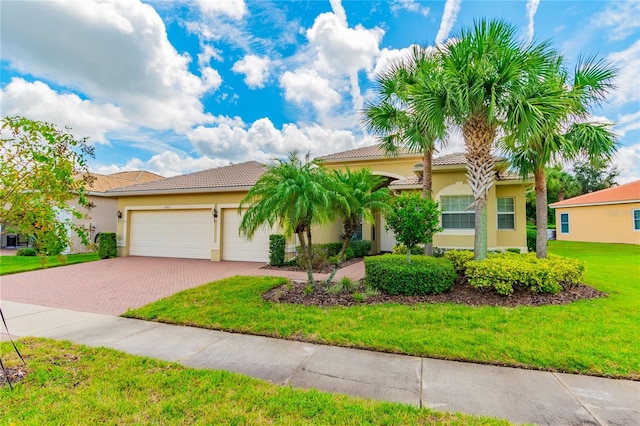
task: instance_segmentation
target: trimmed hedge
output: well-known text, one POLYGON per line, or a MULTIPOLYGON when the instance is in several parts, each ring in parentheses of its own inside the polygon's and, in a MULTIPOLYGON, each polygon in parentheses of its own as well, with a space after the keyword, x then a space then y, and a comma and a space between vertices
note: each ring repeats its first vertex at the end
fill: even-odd
POLYGON ((449 250, 444 253, 444 258, 449 259, 453 264, 457 274, 461 276, 465 274, 466 264, 474 258, 474 252, 470 250, 449 250))
MULTIPOLYGON (((395 245, 394 246, 392 250, 392 254, 401 254, 406 255, 407 253, 407 247, 403 244, 399 243, 395 245)), ((412 247, 411 251, 411 255, 424 255, 424 247, 420 246, 417 245, 412 247)), ((406 262, 406 257, 405 260, 406 262)))
POLYGON ((117 257, 116 233, 110 233, 104 232, 99 234, 98 241, 98 254, 101 259, 109 258, 113 258, 117 257))
POLYGON ((353 257, 363 257, 369 254, 371 249, 372 245, 371 241, 365 240, 359 240, 357 241, 351 241, 349 247, 353 249, 353 257))
POLYGON ((274 266, 281 266, 285 263, 285 259, 286 237, 281 234, 274 234, 269 236, 269 265, 274 266))
POLYGON ((529 252, 536 252, 536 246, 537 234, 536 227, 534 226, 528 225, 526 229, 526 238, 527 248, 529 252))
POLYGON ((456 273, 452 263, 448 259, 423 256, 413 258, 408 264, 405 256, 401 255, 386 254, 386 255, 368 257, 364 258, 365 266, 365 281, 373 288, 391 295, 420 295, 439 294, 451 289, 454 285, 456 273))
POLYGON ((471 286, 481 289, 491 289, 502 295, 510 295, 516 290, 527 290, 539 293, 558 293, 564 288, 571 288, 580 283, 584 275, 585 267, 583 262, 573 259, 551 255, 545 259, 537 259, 534 252, 522 255, 507 252, 499 254, 492 255, 481 261, 470 261, 466 263, 466 275, 471 286))

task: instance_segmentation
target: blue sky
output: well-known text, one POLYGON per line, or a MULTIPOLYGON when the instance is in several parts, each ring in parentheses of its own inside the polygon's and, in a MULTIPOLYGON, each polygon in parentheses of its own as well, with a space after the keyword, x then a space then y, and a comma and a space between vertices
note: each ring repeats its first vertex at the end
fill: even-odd
MULTIPOLYGON (((429 1, 400 0, 388 1, 253 1, 245 0, 155 1, 141 2, 137 0, 17 1, 0 1, 1 26, 1 80, 0 105, 2 116, 17 114, 70 127, 76 136, 89 136, 96 149, 96 158, 89 162, 92 170, 101 174, 141 168, 168 176, 249 160, 266 162, 296 148, 316 156, 376 143, 374 138, 361 130, 361 106, 375 96, 374 75, 402 56, 413 43, 425 45, 444 41, 479 18, 502 18, 516 26, 523 39, 552 40, 572 65, 580 55, 596 54, 620 68, 616 91, 611 94, 607 103, 592 111, 595 120, 613 122, 621 145, 614 162, 622 171, 620 183, 640 178, 640 0, 590 1, 526 0, 514 1, 481 1, 463 0, 429 1)), ((462 140, 454 135, 444 153, 463 150, 462 140)))

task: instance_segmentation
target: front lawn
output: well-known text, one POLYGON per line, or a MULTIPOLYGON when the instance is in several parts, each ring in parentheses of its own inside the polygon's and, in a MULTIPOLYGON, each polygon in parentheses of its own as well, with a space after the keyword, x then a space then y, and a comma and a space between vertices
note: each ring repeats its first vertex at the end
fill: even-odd
MULTIPOLYGON (((0 424, 62 424, 66 425, 95 424, 294 424, 391 424, 508 425, 507 421, 457 414, 440 413, 407 405, 372 401, 341 395, 333 395, 313 390, 296 390, 229 372, 187 368, 177 364, 129 355, 105 348, 90 348, 65 342, 29 338, 18 342, 22 354, 26 357, 28 374, 11 391, 6 384, 0 388, 0 424)), ((21 365, 9 344, 3 342, 0 346, 0 356, 9 366, 16 367, 21 365)))
POLYGON ((640 379, 640 285, 640 246, 565 242, 551 241, 549 247, 551 253, 582 259, 587 263, 586 283, 610 295, 606 298, 579 301, 568 305, 508 308, 504 307, 473 307, 448 303, 407 305, 392 304, 325 308, 267 302, 262 299, 262 293, 286 281, 281 278, 257 277, 236 277, 207 284, 178 294, 126 313, 128 317, 290 339, 421 356, 633 379, 640 379))
POLYGON ((62 262, 55 256, 48 256, 43 259, 38 256, 0 256, 0 275, 4 275, 40 269, 93 261, 100 260, 99 255, 95 253, 72 254, 66 256, 66 261, 62 262))

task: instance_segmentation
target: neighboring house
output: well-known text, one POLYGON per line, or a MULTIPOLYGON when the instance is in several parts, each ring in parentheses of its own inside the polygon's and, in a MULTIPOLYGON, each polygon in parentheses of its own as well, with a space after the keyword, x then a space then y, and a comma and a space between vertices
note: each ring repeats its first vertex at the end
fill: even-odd
MULTIPOLYGON (((98 234, 102 232, 116 232, 117 214, 117 200, 104 194, 106 190, 114 188, 163 179, 163 177, 146 171, 130 171, 104 175, 92 173, 93 182, 87 189, 88 201, 94 206, 88 211, 78 204, 77 200, 72 200, 68 206, 88 215, 80 219, 72 218, 70 214, 59 219, 71 218, 73 222, 82 227, 88 234, 89 242, 94 243, 98 234)), ((0 242, 3 248, 12 248, 25 247, 29 244, 27 236, 14 232, 10 226, 2 226, 2 232, 0 238, 0 242)), ((83 245, 81 239, 72 231, 70 237, 71 242, 68 253, 77 253, 90 250, 83 245)))
POLYGON ((623 185, 617 186, 553 203, 549 206, 555 209, 556 219, 556 240, 613 243, 640 244, 640 179, 623 185))
MULTIPOLYGON (((238 213, 239 204, 267 168, 255 160, 152 182, 107 190, 106 195, 118 197, 118 210, 123 213, 117 224, 118 254, 122 256, 133 255, 243 261, 268 262, 268 237, 279 229, 260 229, 251 241, 243 240, 238 231, 241 217, 238 213)), ((456 248, 473 248, 474 214, 469 206, 473 201, 471 190, 466 182, 464 154, 453 154, 434 159, 433 176, 434 197, 447 209, 442 218, 445 231, 435 237, 434 244, 439 247, 456 248)), ((496 183, 489 192, 488 215, 488 244, 490 249, 504 249, 514 247, 526 251, 525 191, 530 184, 514 176, 503 174, 504 164, 499 161, 496 165, 496 183)), ((402 153, 396 157, 386 157, 377 145, 320 157, 326 167, 332 169, 348 167, 353 170, 367 166, 376 174, 386 177, 392 191, 421 190, 421 155, 402 153)), ((395 243, 394 236, 384 230, 384 218, 378 213, 374 224, 364 224, 358 237, 374 242, 372 252, 390 251, 395 243)), ((338 242, 342 233, 341 220, 332 224, 314 227, 313 243, 338 242)), ((287 249, 293 251, 296 242, 292 238, 287 249)))

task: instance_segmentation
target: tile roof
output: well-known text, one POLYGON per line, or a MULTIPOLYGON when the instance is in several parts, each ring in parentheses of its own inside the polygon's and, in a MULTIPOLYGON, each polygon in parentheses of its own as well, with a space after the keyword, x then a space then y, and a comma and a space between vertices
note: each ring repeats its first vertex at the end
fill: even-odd
POLYGON ((238 188, 245 188, 254 185, 266 170, 266 166, 256 161, 250 161, 243 163, 220 167, 184 175, 177 176, 155 181, 142 183, 136 185, 116 188, 106 192, 116 194, 155 192, 176 192, 200 190, 214 190, 238 188))
POLYGON ((582 195, 554 203, 549 206, 553 208, 586 205, 609 204, 635 202, 640 202, 640 179, 632 182, 582 195))
POLYGON ((92 183, 88 188, 89 192, 104 192, 110 189, 133 185, 137 183, 147 182, 157 180, 164 179, 163 177, 146 171, 130 171, 126 172, 122 172, 106 175, 91 173, 91 175, 94 179, 92 183))
MULTIPOLYGON (((380 144, 372 145, 341 152, 319 157, 317 159, 325 161, 331 161, 353 159, 386 158, 384 157, 390 158, 385 153, 380 144)), ((404 148, 399 148, 399 156, 419 156, 422 154, 408 151, 404 148)))

